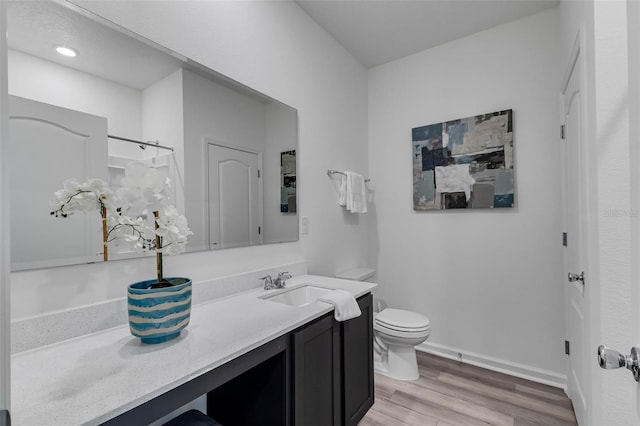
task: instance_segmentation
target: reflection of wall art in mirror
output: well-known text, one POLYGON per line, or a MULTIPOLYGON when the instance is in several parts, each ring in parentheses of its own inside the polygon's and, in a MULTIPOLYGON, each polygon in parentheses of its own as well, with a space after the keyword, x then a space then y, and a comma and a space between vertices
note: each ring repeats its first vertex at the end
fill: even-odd
MULTIPOLYGON (((70 175, 82 181, 90 177, 102 179, 115 191, 126 164, 132 161, 144 162, 162 172, 176 183, 171 197, 177 209, 185 215, 194 234, 190 239, 188 251, 194 251, 298 240, 298 221, 263 204, 279 198, 280 188, 280 152, 296 149, 298 143, 297 114, 295 109, 122 28, 76 6, 67 7, 67 2, 37 1, 7 2, 9 125, 10 189, 11 267, 14 271, 103 261, 104 253, 100 227, 96 223, 94 215, 75 215, 52 226, 53 216, 39 214, 48 208, 49 196, 70 175), (261 176, 256 194, 262 194, 253 206, 261 217, 251 221, 251 231, 259 236, 216 245, 208 237, 214 230, 225 236, 234 234, 238 220, 227 222, 209 214, 213 209, 202 196, 219 178, 211 175, 203 156, 205 139, 259 155, 261 176), (51 40, 58 39, 84 53, 70 60, 59 56, 51 46, 51 40), (162 148, 154 144, 124 143, 128 141, 160 141, 162 148), (32 235, 40 235, 41 244, 33 244, 32 235)), ((109 260, 126 259, 142 255, 126 247, 110 247, 109 260)), ((230 197, 238 191, 232 183, 224 187, 230 197)))
POLYGON ((296 204, 296 150, 281 152, 281 196, 280 211, 287 213, 294 213, 297 211, 296 204))
POLYGON ((413 208, 418 211, 431 210, 501 208, 514 206, 514 176, 512 110, 506 110, 440 123, 412 128, 413 162, 413 208))

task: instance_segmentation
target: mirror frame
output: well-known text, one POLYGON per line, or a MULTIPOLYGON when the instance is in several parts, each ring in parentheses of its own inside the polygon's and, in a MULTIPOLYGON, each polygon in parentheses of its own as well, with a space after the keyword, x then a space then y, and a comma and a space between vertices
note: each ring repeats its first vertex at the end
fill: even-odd
MULTIPOLYGON (((10 316, 11 308, 10 285, 10 241, 7 237, 0 239, 0 425, 5 426, 10 425, 9 411, 10 405, 10 355, 11 351, 10 344, 11 325, 10 316)), ((0 33, 4 36, 0 37, 0 155, 0 199, 0 234, 6 236, 10 233, 10 221, 8 203, 9 194, 8 187, 8 159, 7 153, 8 129, 8 105, 7 98, 8 88, 7 45, 6 31, 7 27, 7 11, 5 2, 0 1, 0 33)))

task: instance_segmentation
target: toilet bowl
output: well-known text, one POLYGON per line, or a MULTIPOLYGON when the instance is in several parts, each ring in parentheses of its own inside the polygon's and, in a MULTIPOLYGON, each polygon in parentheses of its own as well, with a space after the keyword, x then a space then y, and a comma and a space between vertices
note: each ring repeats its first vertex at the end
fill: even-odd
MULTIPOLYGON (((385 308, 374 314, 374 368, 376 372, 401 380, 416 380, 419 376, 415 347, 425 341, 430 335, 430 320, 425 316, 415 312, 398 309, 385 308)), ((375 270, 368 268, 357 268, 344 271, 335 276, 339 278, 360 281, 367 281, 373 278, 375 274, 375 270)))
POLYGON ((399 380, 416 380, 419 376, 415 347, 425 341, 430 336, 430 320, 425 316, 415 312, 398 309, 386 308, 374 316, 374 335, 375 359, 374 366, 377 372, 399 380))

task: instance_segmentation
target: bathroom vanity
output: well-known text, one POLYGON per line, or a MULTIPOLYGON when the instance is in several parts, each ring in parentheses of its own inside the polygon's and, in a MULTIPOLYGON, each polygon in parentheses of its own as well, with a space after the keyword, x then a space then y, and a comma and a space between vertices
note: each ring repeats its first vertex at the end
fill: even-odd
POLYGON ((130 335, 127 326, 122 326, 17 354, 13 356, 12 419, 15 425, 148 424, 202 395, 207 395, 208 414, 223 424, 334 425, 356 424, 373 403, 372 314, 372 290, 376 284, 305 275, 291 279, 284 290, 255 289, 197 305, 193 309, 191 323, 176 340, 156 345, 144 345, 130 335), (299 306, 291 306, 264 298, 309 284, 329 289, 344 289, 354 294, 362 311, 361 316, 345 322, 336 322, 332 305, 318 301, 299 306))
POLYGON ((243 369, 254 364, 253 355, 262 358, 275 354, 254 367, 208 393, 208 414, 223 424, 246 425, 262 424, 275 425, 355 425, 374 403, 372 344, 372 294, 366 294, 357 300, 363 315, 345 322, 337 322, 333 317, 333 313, 329 313, 300 327, 292 332, 248 355, 245 360, 238 360, 243 369))

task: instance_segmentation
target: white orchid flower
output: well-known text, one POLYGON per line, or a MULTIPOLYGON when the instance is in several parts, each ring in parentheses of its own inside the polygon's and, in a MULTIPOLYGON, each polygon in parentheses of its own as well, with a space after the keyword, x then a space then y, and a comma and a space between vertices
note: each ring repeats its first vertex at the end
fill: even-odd
POLYGON ((88 212, 96 210, 100 211, 101 207, 105 207, 109 210, 113 209, 115 204, 115 195, 103 180, 99 179, 89 179, 81 183, 76 180, 70 179, 63 182, 63 188, 54 193, 54 199, 50 204, 52 208, 51 214, 57 217, 66 217, 76 212, 88 212))
MULTIPOLYGON (((78 211, 85 212, 106 209, 106 243, 122 241, 135 250, 140 252, 155 251, 161 265, 162 254, 175 255, 184 252, 188 237, 194 233, 189 229, 186 217, 180 214, 175 206, 168 204, 168 189, 171 181, 163 176, 159 171, 140 162, 131 162, 125 168, 125 176, 122 180, 122 186, 115 194, 101 179, 88 179, 81 183, 75 180, 68 180, 63 183, 63 188, 55 192, 51 214, 57 217, 65 217, 78 211)), ((158 270, 158 282, 162 281, 162 266, 158 270)))
POLYGON ((155 231, 158 236, 162 237, 162 245, 161 252, 170 255, 175 255, 184 252, 187 238, 194 233, 189 229, 186 217, 184 215, 180 215, 175 206, 167 206, 162 214, 156 219, 157 227, 155 231))

